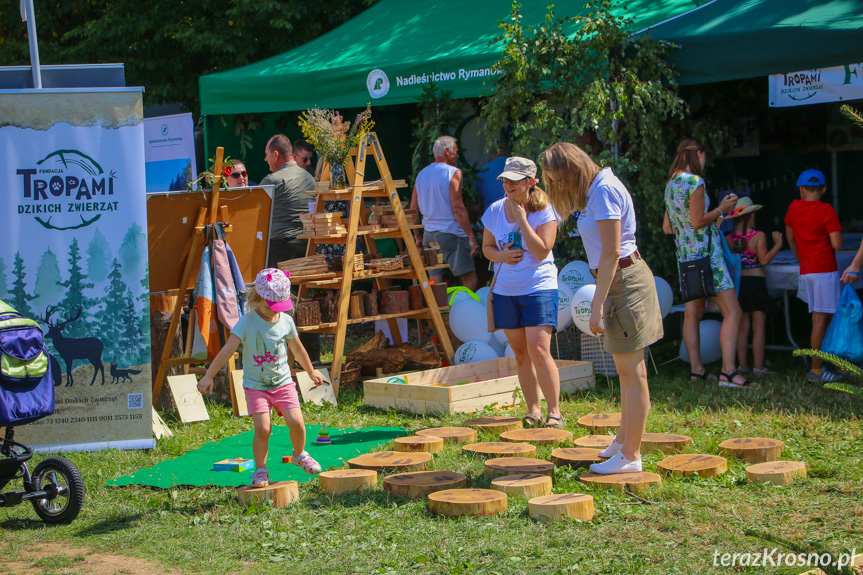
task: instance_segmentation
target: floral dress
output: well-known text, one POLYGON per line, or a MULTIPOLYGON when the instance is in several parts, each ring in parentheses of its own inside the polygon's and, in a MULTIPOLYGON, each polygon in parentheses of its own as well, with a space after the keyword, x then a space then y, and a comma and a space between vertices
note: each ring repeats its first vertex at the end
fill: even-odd
POLYGON ((681 172, 668 183, 665 190, 664 201, 675 236, 678 262, 688 262, 710 256, 714 285, 716 293, 734 288, 733 280, 725 264, 720 243, 723 239, 723 234, 712 224, 699 229, 693 229, 690 219, 690 197, 700 187, 704 187, 705 213, 710 212, 710 204, 703 178, 688 172, 681 172))

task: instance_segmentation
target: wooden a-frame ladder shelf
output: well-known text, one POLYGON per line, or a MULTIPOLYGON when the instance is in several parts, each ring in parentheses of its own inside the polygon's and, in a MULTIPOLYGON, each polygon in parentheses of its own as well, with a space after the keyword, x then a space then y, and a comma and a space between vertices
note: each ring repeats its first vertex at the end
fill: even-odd
MULTIPOLYGON (((415 243, 412 230, 423 226, 409 224, 396 188, 407 186, 404 180, 394 181, 375 132, 366 135, 357 148, 351 151, 345 166, 348 188, 340 190, 331 190, 329 181, 322 181, 309 193, 316 196, 314 213, 324 213, 326 200, 347 200, 349 205, 349 218, 345 233, 337 236, 324 236, 304 235, 299 237, 309 239, 306 256, 315 255, 317 244, 345 244, 342 276, 324 280, 305 281, 300 277, 291 280, 299 285, 299 298, 305 298, 309 287, 326 287, 339 289, 337 322, 297 328, 302 332, 335 333, 332 367, 330 371, 334 392, 338 394, 347 325, 377 319, 386 319, 395 343, 405 342, 407 334, 400 334, 397 319, 403 317, 431 319, 446 357, 452 362, 454 353, 441 313, 435 300, 422 259, 415 243), (379 290, 385 289, 393 278, 415 279, 421 287, 428 309, 349 320, 348 313, 352 283, 354 279, 353 261, 358 237, 362 238, 369 253, 377 253, 374 237, 399 238, 403 240, 411 263, 411 268, 368 274, 356 279, 373 279, 379 290), (368 217, 365 202, 366 198, 387 198, 399 227, 374 230, 358 230, 360 220, 367 223, 368 217), (375 182, 364 182, 364 176, 367 160, 370 154, 383 178, 375 182)), ((324 178, 329 178, 329 165, 324 165, 323 170, 324 178)), ((431 269, 438 269, 445 266, 435 266, 431 269)))

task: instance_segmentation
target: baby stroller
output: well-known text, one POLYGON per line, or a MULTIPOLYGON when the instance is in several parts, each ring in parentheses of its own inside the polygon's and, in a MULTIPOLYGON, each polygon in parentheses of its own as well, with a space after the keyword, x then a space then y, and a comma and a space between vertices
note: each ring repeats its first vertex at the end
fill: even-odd
POLYGON ((45 350, 42 332, 37 322, 26 318, 0 299, 0 427, 5 428, 5 435, 0 440, 0 507, 10 507, 29 500, 40 518, 47 523, 67 523, 72 521, 81 510, 85 495, 83 481, 77 467, 68 459, 61 457, 49 457, 39 463, 31 473, 27 464, 34 452, 24 445, 14 441, 14 427, 33 422, 54 412, 54 377, 59 377, 59 364, 45 350), (23 491, 3 491, 7 484, 19 478, 23 480, 23 491))

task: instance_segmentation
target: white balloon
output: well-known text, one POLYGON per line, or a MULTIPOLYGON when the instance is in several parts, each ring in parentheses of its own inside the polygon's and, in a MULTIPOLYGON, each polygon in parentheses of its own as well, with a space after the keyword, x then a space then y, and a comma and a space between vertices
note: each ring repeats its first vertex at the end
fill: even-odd
POLYGON ((487 299, 490 288, 487 286, 481 288, 475 292, 478 297, 479 295, 480 301, 483 305, 487 305, 487 299))
MULTIPOLYGON (((722 358, 722 353, 719 334, 722 323, 719 320, 701 320, 699 327, 700 337, 700 352, 702 363, 709 364, 717 361, 722 358)), ((685 342, 681 342, 679 357, 685 362, 689 363, 689 356, 686 349, 685 342)))
POLYGON ((572 319, 577 328, 587 335, 594 335, 590 330, 589 323, 591 312, 591 305, 595 292, 596 288, 595 284, 587 284, 578 289, 574 294, 571 301, 570 307, 572 319))
POLYGON ((663 318, 667 316, 673 304, 673 295, 672 288, 666 280, 656 275, 654 278, 660 306, 661 315, 663 318))
POLYGON ((591 284, 595 284, 595 280, 590 273, 590 267, 586 262, 580 261, 575 261, 567 264, 560 272, 558 278, 558 283, 566 285, 573 294, 584 285, 591 284))
POLYGON ((492 335, 488 331, 486 307, 479 302, 468 297, 454 302, 451 308, 449 316, 450 326, 456 337, 463 342, 477 341, 487 344, 492 335))
POLYGON ((559 302, 557 320, 557 332, 567 328, 572 323, 571 296, 567 291, 565 284, 559 284, 558 294, 559 302))
POLYGON ((499 330, 492 333, 492 340, 496 341, 502 345, 507 343, 506 335, 504 330, 499 330))
POLYGON ((496 340, 497 339, 493 337, 489 340, 488 344, 495 352, 497 355, 497 357, 502 357, 504 352, 504 344, 503 344, 496 340))
POLYGON ((508 342, 507 342, 504 347, 504 353, 502 357, 515 357, 515 355, 513 351, 508 342))
POLYGON ((486 343, 478 341, 470 341, 463 344, 456 350, 455 357, 455 363, 458 365, 493 359, 497 359, 499 356, 495 350, 486 343))

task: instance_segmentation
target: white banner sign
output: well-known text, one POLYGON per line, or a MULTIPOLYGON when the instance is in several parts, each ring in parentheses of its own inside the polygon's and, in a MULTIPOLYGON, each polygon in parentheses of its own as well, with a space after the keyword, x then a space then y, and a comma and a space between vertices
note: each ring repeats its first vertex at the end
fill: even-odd
POLYGON ((863 63, 854 63, 841 66, 784 74, 770 75, 769 82, 770 107, 787 107, 829 102, 845 101, 863 99, 863 63))
POLYGON ((150 350, 147 232, 144 175, 144 136, 141 88, 109 91, 51 91, 0 95, 0 108, 9 113, 0 132, 0 190, 0 229, 4 230, 0 250, 0 298, 24 315, 40 321, 49 351, 60 366, 55 376, 55 414, 16 429, 16 438, 32 447, 73 449, 152 447, 150 350))
POLYGON ((192 115, 188 113, 168 116, 145 118, 144 123, 146 173, 146 192, 185 191, 187 187, 187 182, 194 179, 193 173, 196 164, 194 138, 194 127, 192 115))

